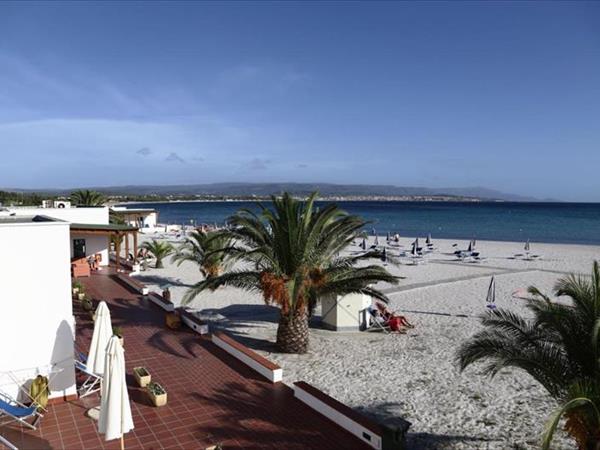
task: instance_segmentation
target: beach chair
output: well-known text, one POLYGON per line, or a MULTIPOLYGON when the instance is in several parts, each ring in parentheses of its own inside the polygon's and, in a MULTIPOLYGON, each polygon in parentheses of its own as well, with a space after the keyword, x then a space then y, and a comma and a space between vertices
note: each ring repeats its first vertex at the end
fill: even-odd
POLYGON ((366 312, 367 320, 366 327, 364 331, 372 332, 374 331, 379 332, 383 332, 390 335, 391 331, 390 328, 383 322, 379 320, 380 318, 378 315, 377 310, 372 308, 366 308, 364 311, 366 312))
POLYGON ((85 355, 83 355, 79 352, 78 356, 80 359, 75 359, 75 369, 77 370, 85 376, 85 379, 81 386, 79 386, 77 390, 78 391, 79 399, 93 394, 97 392, 101 389, 101 385, 102 377, 99 375, 94 373, 87 368, 86 361, 81 361, 82 357, 83 356, 85 359, 85 355))
POLYGON ((38 411, 38 406, 35 402, 30 406, 26 406, 14 399, 3 393, 0 393, 0 420, 3 425, 14 422, 16 422, 31 429, 36 430, 37 425, 43 416, 38 411), (31 422, 27 421, 31 419, 31 422))

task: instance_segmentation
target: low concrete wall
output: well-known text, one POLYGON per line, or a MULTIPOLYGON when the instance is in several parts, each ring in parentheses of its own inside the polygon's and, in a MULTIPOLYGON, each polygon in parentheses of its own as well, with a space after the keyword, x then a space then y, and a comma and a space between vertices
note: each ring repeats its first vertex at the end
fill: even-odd
POLYGON ((223 333, 218 333, 212 334, 212 342, 266 378, 273 383, 282 381, 283 370, 279 366, 259 355, 223 333))
POLYGON ((384 430, 381 426, 373 422, 336 400, 314 387, 304 382, 297 382, 293 385, 295 397, 363 441, 375 449, 382 450, 384 430))
POLYGON ((121 274, 117 276, 119 280, 130 287, 134 290, 141 294, 145 296, 149 294, 149 290, 147 286, 125 274, 121 274))
POLYGON ((209 334, 209 329, 208 325, 204 323, 192 312, 187 310, 186 308, 180 307, 178 310, 182 319, 183 323, 200 335, 209 334))
POLYGON ((168 312, 173 312, 175 309, 174 305, 172 302, 165 300, 162 296, 155 292, 150 292, 148 296, 149 300, 150 300, 157 305, 163 309, 168 312))

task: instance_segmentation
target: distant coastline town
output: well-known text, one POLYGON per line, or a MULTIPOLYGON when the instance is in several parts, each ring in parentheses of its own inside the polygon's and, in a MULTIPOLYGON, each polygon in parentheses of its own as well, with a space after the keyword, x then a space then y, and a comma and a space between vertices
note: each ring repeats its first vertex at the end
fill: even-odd
MULTIPOLYGON (((240 202, 269 200, 271 195, 204 195, 200 194, 194 195, 184 194, 162 195, 133 195, 107 194, 107 205, 135 203, 165 203, 188 202, 240 202)), ((392 195, 388 196, 382 195, 327 195, 318 197, 318 201, 332 201, 339 202, 356 201, 423 202, 498 202, 504 200, 496 199, 486 199, 474 197, 446 195, 392 195)), ((0 191, 0 205, 9 206, 38 206, 45 200, 68 200, 68 195, 45 194, 41 192, 26 193, 20 192, 0 191)), ((294 196, 302 199, 306 195, 298 193, 294 196)))

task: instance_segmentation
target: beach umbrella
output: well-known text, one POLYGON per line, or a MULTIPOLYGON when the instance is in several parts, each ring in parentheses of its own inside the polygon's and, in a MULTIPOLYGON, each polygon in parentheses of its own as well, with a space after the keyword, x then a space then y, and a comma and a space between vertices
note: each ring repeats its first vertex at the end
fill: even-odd
POLYGON ((126 371, 124 355, 124 351, 117 336, 112 336, 106 349, 105 366, 101 392, 101 401, 98 428, 99 432, 105 435, 105 441, 121 438, 121 449, 124 449, 124 434, 132 430, 134 427, 126 382, 126 371))
POLYGON ((381 258, 382 262, 387 262, 387 254, 386 247, 383 247, 382 255, 381 258))
POLYGON ((101 375, 104 373, 105 365, 105 353, 107 345, 113 333, 112 329, 110 312, 105 301, 101 301, 96 310, 94 326, 92 338, 86 364, 87 368, 94 373, 101 375))
POLYGON ((530 250, 530 245, 529 238, 525 244, 524 249, 527 252, 531 251, 530 250))
POLYGON ((429 233, 426 239, 426 244, 428 244, 428 245, 432 243, 431 240, 431 234, 429 233))
POLYGON ((360 245, 363 250, 366 250, 367 244, 366 245, 366 240, 367 239, 363 238, 361 245, 360 245))
POLYGON ((476 247, 476 240, 474 237, 472 240, 472 245, 473 251, 476 247))
POLYGON ((386 237, 386 241, 389 242, 391 238, 391 235, 389 231, 388 230, 386 237))
POLYGON ((418 240, 415 240, 412 245, 411 255, 414 256, 418 256, 418 240))
POLYGON ((487 307, 491 309, 495 309, 496 308, 495 301, 495 294, 496 296, 495 287, 495 279, 496 278, 492 277, 488 288, 488 292, 486 298, 487 307))
POLYGON ((472 252, 473 248, 473 242, 471 241, 470 240, 469 245, 467 251, 470 252, 472 252))
POLYGON ((374 244, 375 246, 379 245, 379 243, 378 236, 375 236, 374 244))

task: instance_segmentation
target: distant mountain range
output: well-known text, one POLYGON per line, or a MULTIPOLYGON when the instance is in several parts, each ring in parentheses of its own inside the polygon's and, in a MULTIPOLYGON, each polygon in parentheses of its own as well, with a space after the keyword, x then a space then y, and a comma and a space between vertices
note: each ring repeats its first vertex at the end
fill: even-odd
MULTIPOLYGON (((431 196, 443 196, 503 201, 541 201, 535 198, 506 193, 481 187, 451 188, 405 187, 399 186, 381 185, 334 184, 326 183, 214 183, 210 184, 176 185, 133 185, 102 187, 88 187, 103 193, 113 195, 143 195, 184 196, 195 195, 232 197, 241 196, 252 196, 263 197, 287 191, 295 195, 306 195, 314 191, 318 191, 322 197, 395 197, 412 196, 416 197, 431 196)), ((36 192, 57 195, 68 195, 73 189, 5 189, 14 192, 36 192)))

